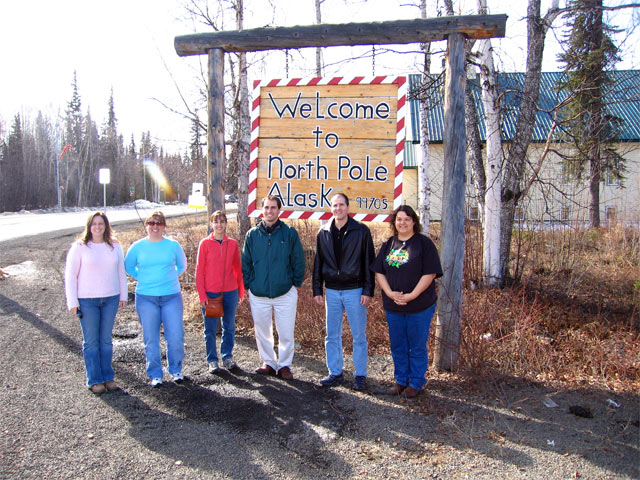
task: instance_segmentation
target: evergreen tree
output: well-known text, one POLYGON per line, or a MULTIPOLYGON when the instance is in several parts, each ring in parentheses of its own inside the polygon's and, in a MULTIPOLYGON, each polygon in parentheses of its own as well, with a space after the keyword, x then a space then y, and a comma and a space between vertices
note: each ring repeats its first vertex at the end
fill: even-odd
POLYGON ((25 178, 24 165, 23 140, 22 121, 18 113, 14 118, 14 120, 3 157, 2 186, 4 205, 3 211, 16 211, 24 208, 24 182, 25 178))
POLYGON ((612 143, 618 131, 620 120, 608 114, 604 96, 613 83, 609 73, 619 59, 618 48, 610 37, 614 30, 603 20, 603 0, 568 0, 567 24, 571 28, 565 40, 565 52, 559 56, 559 60, 564 63, 565 79, 558 85, 570 94, 563 112, 563 121, 567 138, 574 148, 575 154, 565 159, 567 170, 573 174, 576 179, 582 179, 588 171, 590 198, 589 213, 591 227, 600 227, 600 184, 607 174, 621 175, 618 167, 622 158, 616 151, 612 143))
POLYGON ((72 85, 72 95, 70 100, 67 105, 65 121, 65 132, 63 144, 69 144, 73 147, 63 158, 60 164, 60 180, 62 188, 62 206, 68 206, 70 202, 76 204, 79 192, 81 174, 80 169, 80 155, 83 139, 83 120, 81 99, 79 93, 76 73, 74 70, 72 85))

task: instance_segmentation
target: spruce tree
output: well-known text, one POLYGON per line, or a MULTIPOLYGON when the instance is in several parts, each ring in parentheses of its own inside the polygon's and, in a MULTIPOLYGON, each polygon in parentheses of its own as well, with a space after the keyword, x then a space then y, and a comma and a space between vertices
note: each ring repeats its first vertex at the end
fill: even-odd
POLYGON ((618 49, 612 38, 613 29, 603 20, 603 0, 568 0, 567 26, 571 28, 564 42, 565 52, 558 57, 564 65, 565 79, 559 83, 559 88, 565 90, 569 96, 562 113, 566 139, 576 152, 565 159, 567 171, 571 173, 577 181, 588 175, 590 197, 589 204, 590 225, 596 228, 600 226, 600 184, 607 174, 621 175, 618 168, 621 158, 612 143, 617 134, 621 121, 608 113, 605 98, 606 91, 611 88, 613 83, 610 73, 619 59, 618 49))

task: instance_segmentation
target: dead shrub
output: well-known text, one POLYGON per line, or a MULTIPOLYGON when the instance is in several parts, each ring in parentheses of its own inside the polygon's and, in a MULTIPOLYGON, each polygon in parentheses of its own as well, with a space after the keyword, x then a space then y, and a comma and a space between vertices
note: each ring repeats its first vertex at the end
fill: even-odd
MULTIPOLYGON (((462 333, 460 347, 460 372, 475 380, 502 375, 508 375, 536 381, 558 381, 576 385, 593 384, 620 391, 640 389, 640 342, 638 308, 640 277, 640 238, 638 229, 621 226, 599 229, 564 229, 553 231, 515 231, 512 256, 523 281, 518 286, 497 290, 474 289, 481 283, 481 229, 475 224, 466 227, 465 280, 462 333)), ((317 231, 321 222, 307 220, 287 221, 296 227, 303 245, 307 266, 304 284, 299 290, 295 338, 306 354, 323 355, 325 330, 324 309, 312 302, 311 279, 317 231)), ((207 235, 207 217, 169 219, 167 234, 181 242, 188 259, 188 271, 181 279, 185 304, 185 323, 188 328, 202 328, 202 319, 193 277, 199 241, 207 235)), ((370 353, 389 353, 388 331, 379 288, 368 311, 368 336, 370 353)), ((254 335, 249 303, 245 300, 239 307, 237 315, 237 331, 239 335, 254 335)), ((388 224, 369 224, 377 251, 391 233, 388 224)), ((131 243, 146 234, 140 225, 117 235, 125 251, 131 243)), ((352 339, 345 317, 343 340, 345 352, 351 353, 352 339)), ((236 221, 229 221, 228 234, 242 245, 236 221)), ((439 224, 431 224, 430 236, 439 247, 439 224)), ((434 350, 434 334, 429 341, 430 357, 434 350)))

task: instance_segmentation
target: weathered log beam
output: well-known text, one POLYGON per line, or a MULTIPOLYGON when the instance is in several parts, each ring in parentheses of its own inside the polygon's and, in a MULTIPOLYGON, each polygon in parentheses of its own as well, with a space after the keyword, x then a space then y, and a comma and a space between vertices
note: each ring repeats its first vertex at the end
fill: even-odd
POLYGON ((504 37, 505 33, 507 14, 491 15, 448 16, 434 18, 362 23, 326 24, 286 27, 268 27, 235 31, 210 32, 185 35, 175 37, 174 44, 178 56, 201 55, 214 48, 229 52, 261 51, 275 49, 293 49, 311 47, 398 44, 430 42, 444 40, 452 33, 460 33, 470 38, 481 38, 504 37))

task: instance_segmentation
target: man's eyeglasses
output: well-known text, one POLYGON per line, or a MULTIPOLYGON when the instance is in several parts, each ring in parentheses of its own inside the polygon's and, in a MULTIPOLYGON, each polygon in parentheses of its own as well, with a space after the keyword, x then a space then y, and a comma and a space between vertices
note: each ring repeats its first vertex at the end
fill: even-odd
POLYGON ((151 221, 147 222, 147 225, 156 226, 163 226, 164 224, 165 223, 154 221, 151 221))

